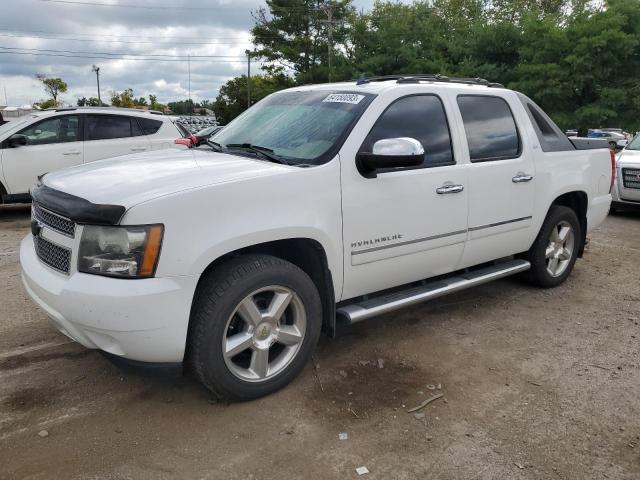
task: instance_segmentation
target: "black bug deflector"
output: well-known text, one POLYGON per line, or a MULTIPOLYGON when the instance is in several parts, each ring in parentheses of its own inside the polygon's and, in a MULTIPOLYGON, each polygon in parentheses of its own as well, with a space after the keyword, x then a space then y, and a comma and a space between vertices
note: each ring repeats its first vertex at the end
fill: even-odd
POLYGON ((95 204, 85 199, 63 192, 53 189, 42 184, 38 184, 31 191, 31 195, 32 199, 44 207, 77 223, 101 225, 117 225, 125 212, 125 207, 120 205, 99 204, 95 204))

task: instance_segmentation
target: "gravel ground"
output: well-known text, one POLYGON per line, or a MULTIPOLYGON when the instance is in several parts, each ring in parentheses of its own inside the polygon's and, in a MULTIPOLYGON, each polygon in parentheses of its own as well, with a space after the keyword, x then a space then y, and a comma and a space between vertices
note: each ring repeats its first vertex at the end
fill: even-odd
POLYGON ((0 207, 0 426, 0 479, 187 479, 351 479, 640 479, 640 374, 638 352, 640 327, 640 214, 613 215, 592 235, 585 255, 566 284, 554 290, 537 290, 515 279, 500 281, 345 329, 337 340, 322 339, 315 354, 317 369, 310 364, 299 378, 283 391, 258 401, 229 405, 212 403, 205 390, 188 377, 175 380, 155 380, 124 373, 95 352, 83 349, 49 327, 45 315, 30 302, 21 284, 18 261, 18 242, 28 231, 28 207, 0 207), (415 415, 406 411, 438 393, 445 394, 415 415), (366 465, 370 473, 358 478, 355 468, 366 465))

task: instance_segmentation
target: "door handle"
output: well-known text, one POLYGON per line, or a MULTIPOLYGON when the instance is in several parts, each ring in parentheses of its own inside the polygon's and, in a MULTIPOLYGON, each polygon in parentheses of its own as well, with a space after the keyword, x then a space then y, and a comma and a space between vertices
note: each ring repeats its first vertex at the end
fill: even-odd
POLYGON ((143 151, 147 150, 147 147, 133 147, 129 150, 134 151, 143 151))
POLYGON ((530 175, 519 172, 517 175, 512 178, 512 182, 515 183, 525 183, 530 181, 534 179, 533 175, 530 175))
POLYGON ((446 194, 459 193, 463 191, 464 189, 463 185, 444 185, 436 189, 436 193, 439 194, 446 194))
POLYGON ((67 156, 76 155, 80 155, 81 152, 79 151, 66 151, 68 152, 63 152, 63 155, 67 156))

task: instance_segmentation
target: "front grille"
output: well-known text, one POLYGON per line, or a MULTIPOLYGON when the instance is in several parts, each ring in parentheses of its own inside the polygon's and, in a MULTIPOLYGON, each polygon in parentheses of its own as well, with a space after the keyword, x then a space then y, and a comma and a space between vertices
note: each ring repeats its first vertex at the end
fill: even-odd
POLYGON ((633 189, 640 189, 640 169, 630 168, 622 168, 622 176, 623 184, 624 188, 633 189))
POLYGON ((47 209, 34 202, 32 206, 33 217, 48 227, 58 232, 73 238, 75 234, 75 224, 74 222, 47 209))
POLYGON ((51 267, 61 272, 68 274, 70 270, 71 254, 71 250, 57 245, 39 236, 33 236, 36 253, 40 260, 51 267))

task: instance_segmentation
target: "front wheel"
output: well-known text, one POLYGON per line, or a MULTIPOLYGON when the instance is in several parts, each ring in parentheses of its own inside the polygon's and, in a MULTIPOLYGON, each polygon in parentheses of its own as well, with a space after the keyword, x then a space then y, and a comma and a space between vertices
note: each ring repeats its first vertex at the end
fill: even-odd
POLYGON ((531 268, 528 275, 532 283, 544 288, 551 288, 562 284, 570 274, 576 261, 582 237, 580 224, 574 211, 566 206, 553 205, 550 210, 534 243, 528 253, 528 258, 531 263, 531 268))
POLYGON ((247 255, 231 260, 202 280, 195 298, 189 341, 189 355, 192 367, 198 379, 219 398, 231 400, 248 400, 269 394, 286 385, 298 375, 311 355, 319 337, 322 318, 320 297, 315 285, 308 275, 295 265, 275 257, 264 255, 247 255))

